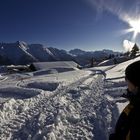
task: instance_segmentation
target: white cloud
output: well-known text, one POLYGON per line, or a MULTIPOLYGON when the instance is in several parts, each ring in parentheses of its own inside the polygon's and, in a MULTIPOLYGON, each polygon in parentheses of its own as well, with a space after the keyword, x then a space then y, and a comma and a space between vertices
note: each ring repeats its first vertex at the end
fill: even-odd
POLYGON ((123 46, 125 50, 125 51, 129 51, 129 53, 132 49, 134 45, 134 43, 130 41, 126 40, 124 40, 123 42, 123 46))
POLYGON ((140 2, 137 0, 135 0, 131 1, 131 4, 130 1, 127 0, 115 0, 117 1, 113 0, 88 0, 88 2, 94 6, 95 9, 96 7, 97 13, 98 14, 100 14, 104 12, 104 11, 108 11, 117 16, 123 21, 128 23, 128 21, 131 17, 131 19, 133 18, 137 18, 138 16, 139 14, 140 16, 140 2))

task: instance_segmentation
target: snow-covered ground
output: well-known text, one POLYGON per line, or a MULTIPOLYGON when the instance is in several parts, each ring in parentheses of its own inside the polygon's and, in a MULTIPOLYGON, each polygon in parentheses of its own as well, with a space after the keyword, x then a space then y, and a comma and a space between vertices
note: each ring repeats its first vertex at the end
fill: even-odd
POLYGON ((120 96, 124 93, 126 88, 126 84, 124 80, 124 71, 127 65, 133 62, 133 61, 140 60, 140 57, 117 65, 99 67, 87 69, 71 71, 68 72, 47 74, 47 72, 43 71, 31 73, 17 74, 9 74, 11 75, 1 74, 0 77, 0 122, 0 139, 3 140, 108 140, 108 135, 112 132, 119 115, 122 110, 128 103, 128 101, 120 96))

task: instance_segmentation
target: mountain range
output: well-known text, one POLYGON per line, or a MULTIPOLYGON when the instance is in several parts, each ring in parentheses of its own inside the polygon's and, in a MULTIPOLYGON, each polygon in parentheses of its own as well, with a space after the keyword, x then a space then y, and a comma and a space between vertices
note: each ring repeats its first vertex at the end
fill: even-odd
POLYGON ((111 54, 119 54, 119 52, 115 52, 111 50, 92 51, 85 51, 78 49, 74 49, 69 51, 57 49, 57 48, 50 47, 46 47, 41 44, 28 44, 22 41, 18 41, 14 43, 0 43, 0 65, 8 65, 12 64, 17 65, 29 64, 33 62, 37 62, 56 61, 70 61, 72 60, 80 64, 80 65, 84 65, 90 63, 90 60, 93 58, 99 60, 107 57, 111 54))

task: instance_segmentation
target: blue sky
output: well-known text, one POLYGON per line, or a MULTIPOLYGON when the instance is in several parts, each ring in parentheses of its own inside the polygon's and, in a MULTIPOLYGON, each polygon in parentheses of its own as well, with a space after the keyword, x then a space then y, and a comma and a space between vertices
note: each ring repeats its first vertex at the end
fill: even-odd
POLYGON ((140 45, 140 37, 139 32, 135 39, 133 37, 133 32, 125 33, 123 31, 130 28, 129 19, 140 18, 136 16, 140 15, 140 4, 139 0, 0 0, 0 42, 14 42, 18 40, 27 42, 28 43, 39 43, 43 44, 48 47, 55 47, 61 49, 69 50, 75 48, 86 50, 93 50, 109 49, 123 51, 123 42, 125 39, 135 42, 140 45))

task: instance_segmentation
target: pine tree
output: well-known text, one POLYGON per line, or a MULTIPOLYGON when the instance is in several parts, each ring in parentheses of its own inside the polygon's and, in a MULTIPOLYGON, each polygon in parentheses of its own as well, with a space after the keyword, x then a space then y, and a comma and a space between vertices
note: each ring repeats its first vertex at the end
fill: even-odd
POLYGON ((135 55, 139 52, 139 48, 136 43, 135 44, 132 49, 130 53, 130 57, 133 58, 137 56, 135 55))

